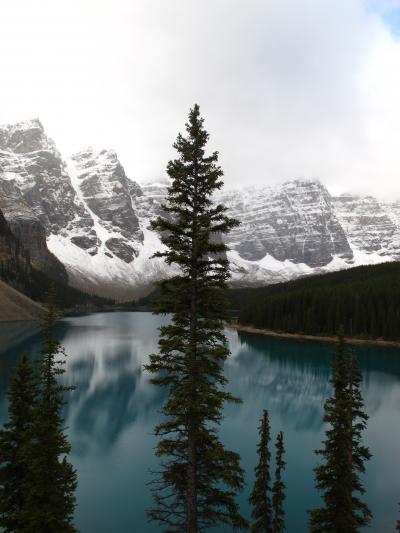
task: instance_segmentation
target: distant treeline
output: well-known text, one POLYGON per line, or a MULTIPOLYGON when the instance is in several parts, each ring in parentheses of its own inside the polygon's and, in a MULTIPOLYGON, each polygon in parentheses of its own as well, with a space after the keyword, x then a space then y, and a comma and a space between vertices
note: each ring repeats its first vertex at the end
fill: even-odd
MULTIPOLYGON (((61 309, 90 306, 100 307, 114 305, 114 300, 104 298, 89 294, 72 287, 64 282, 28 264, 25 268, 17 268, 10 270, 4 268, 5 263, 0 263, 0 280, 4 281, 37 302, 41 303, 46 300, 46 295, 51 286, 56 290, 56 300, 57 306, 61 309)), ((19 267, 19 263, 14 264, 19 267)))
POLYGON ((322 275, 308 277, 289 282, 253 289, 230 290, 229 295, 232 307, 238 310, 238 319, 241 324, 285 332, 318 335, 334 335, 342 324, 346 336, 373 338, 400 339, 400 262, 391 262, 378 265, 358 267, 343 271, 322 275))
POLYGON ((104 298, 91 294, 82 291, 51 277, 46 273, 33 268, 30 277, 26 279, 25 289, 24 292, 35 301, 42 302, 46 301, 46 295, 50 287, 54 287, 56 294, 56 303, 59 308, 64 309, 77 307, 93 306, 98 307, 114 305, 114 300, 104 298))

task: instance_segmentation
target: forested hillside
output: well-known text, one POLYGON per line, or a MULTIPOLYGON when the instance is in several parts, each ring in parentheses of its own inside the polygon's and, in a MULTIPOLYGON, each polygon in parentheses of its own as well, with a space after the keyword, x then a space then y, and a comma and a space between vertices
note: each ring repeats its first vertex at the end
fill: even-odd
POLYGON ((394 339, 400 339, 400 262, 391 262, 372 266, 364 266, 329 274, 314 276, 262 288, 230 291, 231 306, 237 310, 240 324, 286 332, 316 335, 331 335, 336 333, 341 324, 347 336, 394 339))

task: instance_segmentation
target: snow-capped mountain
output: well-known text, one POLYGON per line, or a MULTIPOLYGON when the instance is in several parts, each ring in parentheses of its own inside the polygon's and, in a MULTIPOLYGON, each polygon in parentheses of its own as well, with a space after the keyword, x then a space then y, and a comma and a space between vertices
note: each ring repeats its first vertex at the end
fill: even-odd
POLYGON ((310 181, 298 179, 284 184, 278 188, 249 189, 235 193, 227 192, 221 195, 219 200, 230 208, 230 213, 242 223, 228 235, 228 244, 230 248, 237 251, 241 257, 250 261, 260 261, 268 255, 279 261, 288 260, 296 264, 304 263, 313 268, 323 266, 330 262, 335 255, 348 260, 352 259, 352 252, 342 228, 335 214, 329 193, 318 181, 310 181))
MULTIPOLYGON (((74 192, 70 184, 69 176, 65 172, 61 157, 52 141, 47 138, 38 119, 0 128, 0 207, 11 229, 29 252, 32 262, 39 268, 45 269, 60 279, 68 280, 64 265, 48 250, 46 243, 46 235, 63 230, 75 215, 73 199, 74 192)), ((84 212, 80 211, 76 216, 84 216, 84 212)))
POLYGON ((159 201, 155 200, 156 195, 149 189, 145 198, 143 189, 136 183, 128 178, 114 151, 108 150, 97 151, 89 148, 72 156, 66 164, 76 195, 76 200, 90 217, 92 224, 89 234, 85 234, 78 225, 61 233, 51 233, 48 238, 48 247, 66 266, 71 284, 78 288, 104 296, 109 296, 123 300, 128 300, 146 293, 154 282, 167 274, 166 265, 159 259, 150 260, 151 256, 162 247, 157 235, 149 229, 150 221, 156 214, 161 200, 165 194, 166 186, 155 187, 155 192, 162 190, 159 201))
MULTIPOLYGON (((127 300, 145 294, 156 280, 173 272, 159 259, 150 259, 156 250, 163 249, 159 237, 150 228, 150 220, 161 212, 161 205, 167 192, 168 182, 166 178, 150 183, 139 184, 129 178, 114 151, 86 149, 67 159, 61 155, 53 141, 47 137, 40 120, 33 120, 0 128, 0 208, 11 228, 41 267, 68 277, 71 285, 101 295, 127 300)), ((370 197, 343 196, 333 198, 318 180, 297 179, 276 187, 250 188, 239 190, 224 190, 215 198, 228 206, 230 214, 242 223, 227 237, 233 284, 245 286, 279 282, 303 275, 333 270, 361 264, 400 259, 400 202, 385 205, 370 197)))

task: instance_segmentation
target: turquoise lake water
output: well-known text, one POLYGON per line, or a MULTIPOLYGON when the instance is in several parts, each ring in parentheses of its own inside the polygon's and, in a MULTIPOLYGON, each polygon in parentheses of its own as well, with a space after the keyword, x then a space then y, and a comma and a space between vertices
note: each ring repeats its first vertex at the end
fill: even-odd
MULTIPOLYGON (((76 524, 82 533, 151 533, 163 530, 156 525, 147 523, 145 511, 152 503, 147 483, 151 478, 148 470, 157 464, 153 456, 154 438, 151 431, 159 418, 158 412, 163 399, 163 392, 151 384, 143 367, 149 354, 157 349, 158 328, 165 319, 146 313, 127 312, 97 314, 67 318, 61 321, 58 335, 68 355, 66 380, 77 388, 70 396, 66 418, 72 449, 71 459, 78 472, 79 486, 77 496, 76 524)), ((249 516, 247 497, 253 481, 258 420, 264 407, 270 411, 273 441, 279 429, 284 431, 287 465, 284 480, 287 485, 287 532, 302 533, 307 531, 307 509, 318 505, 318 496, 313 487, 313 469, 317 460, 313 452, 320 444, 323 437, 323 403, 330 393, 329 370, 333 345, 280 340, 228 330, 228 335, 232 356, 225 366, 230 391, 243 399, 243 405, 226 407, 221 432, 222 439, 230 449, 240 452, 248 486, 238 498, 245 515, 249 516)), ((367 491, 366 498, 374 514, 373 522, 366 531, 381 533, 394 532, 400 498, 400 350, 358 346, 357 352, 364 377, 363 390, 367 411, 370 417, 365 439, 374 457, 367 465, 365 484, 367 491)), ((0 324, 0 420, 2 424, 7 416, 6 388, 20 353, 25 350, 35 358, 40 348, 40 333, 29 323, 0 324)))

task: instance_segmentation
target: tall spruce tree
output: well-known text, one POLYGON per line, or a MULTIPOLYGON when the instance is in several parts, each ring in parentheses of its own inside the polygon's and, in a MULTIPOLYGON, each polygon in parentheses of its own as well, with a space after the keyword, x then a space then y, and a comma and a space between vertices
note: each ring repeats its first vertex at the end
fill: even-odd
POLYGON ((0 526, 5 533, 25 531, 23 518, 27 508, 27 487, 30 476, 30 456, 29 449, 30 445, 33 419, 33 411, 37 393, 37 384, 35 376, 27 355, 23 354, 17 366, 15 376, 12 380, 8 394, 9 406, 9 420, 4 426, 0 433, 0 526))
POLYGON ((362 495, 366 492, 359 474, 365 474, 365 462, 369 460, 372 456, 368 447, 363 444, 362 432, 367 428, 367 422, 369 417, 364 410, 364 403, 361 390, 362 378, 362 374, 356 357, 351 351, 348 355, 349 361, 349 398, 351 409, 350 417, 351 433, 352 487, 352 531, 358 531, 369 523, 372 517, 372 514, 367 504, 354 494, 362 495))
POLYGON ((69 533, 77 531, 73 524, 73 517, 75 506, 75 491, 77 484, 76 472, 67 459, 70 449, 70 445, 65 434, 64 421, 62 410, 65 403, 64 393, 73 389, 62 385, 58 382, 58 378, 64 373, 65 354, 54 334, 54 327, 57 316, 55 305, 55 294, 54 289, 49 289, 47 307, 41 323, 43 335, 42 355, 39 366, 39 383, 38 398, 33 411, 32 442, 30 448, 30 463, 31 475, 27 490, 28 505, 24 518, 24 531, 32 531, 44 533, 69 533))
POLYGON ((162 409, 165 418, 155 429, 155 434, 160 437, 155 453, 161 460, 160 470, 153 482, 154 507, 148 511, 149 519, 157 521, 166 527, 168 532, 204 532, 213 527, 223 524, 236 530, 244 529, 247 523, 240 514, 234 495, 243 488, 243 472, 239 463, 239 455, 224 448, 218 437, 218 426, 222 419, 222 410, 225 402, 239 402, 232 395, 224 390, 226 379, 223 375, 223 363, 229 354, 223 327, 226 309, 225 290, 229 274, 226 247, 219 238, 238 223, 227 217, 225 206, 213 204, 213 193, 222 187, 222 171, 218 164, 218 153, 204 154, 209 135, 204 128, 198 105, 190 110, 185 137, 179 134, 174 146, 180 157, 168 163, 167 172, 172 181, 162 216, 153 221, 152 227, 159 232, 166 250, 155 255, 165 259, 166 263, 178 267, 179 274, 158 284, 161 295, 156 314, 172 314, 171 324, 160 327, 159 353, 151 355, 147 368, 154 376, 151 382, 168 388, 169 396, 162 409))
POLYGON ((282 533, 285 529, 285 513, 283 505, 285 498, 285 485, 282 479, 282 473, 285 468, 286 463, 283 458, 285 451, 284 446, 283 433, 279 432, 277 436, 275 447, 276 447, 275 473, 275 477, 272 489, 272 533, 282 533))
POLYGON ((250 496, 249 501, 252 506, 252 521, 250 529, 254 533, 272 533, 272 528, 273 516, 271 498, 270 494, 271 490, 270 461, 271 456, 269 448, 270 436, 270 428, 268 411, 264 410, 258 429, 260 438, 257 448, 257 453, 259 458, 257 466, 255 468, 255 480, 252 492, 250 496))
POLYGON ((323 448, 315 452, 323 457, 323 463, 315 468, 316 488, 323 492, 322 496, 324 503, 323 507, 309 511, 310 515, 310 532, 315 533, 356 533, 370 522, 372 515, 367 505, 360 499, 359 495, 365 492, 360 476, 365 470, 364 462, 372 457, 367 447, 362 444, 362 432, 366 427, 368 417, 363 410, 363 402, 360 388, 361 380, 361 374, 355 357, 348 352, 342 333, 339 333, 335 360, 332 366, 332 373, 331 382, 333 386, 333 396, 326 401, 324 421, 329 424, 323 448))

